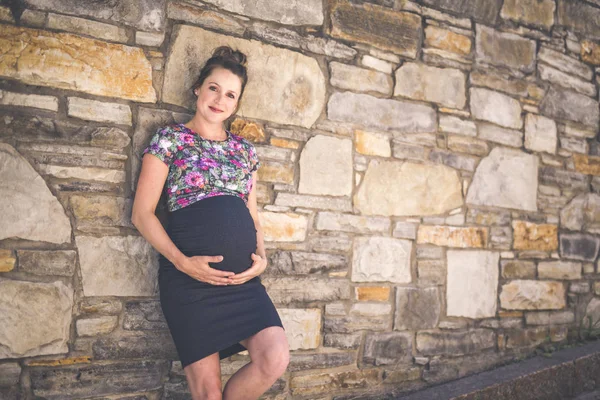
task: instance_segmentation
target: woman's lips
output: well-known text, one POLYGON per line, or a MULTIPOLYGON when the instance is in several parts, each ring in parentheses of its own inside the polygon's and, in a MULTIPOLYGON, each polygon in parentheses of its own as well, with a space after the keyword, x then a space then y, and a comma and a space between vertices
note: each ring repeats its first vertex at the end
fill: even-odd
POLYGON ((223 111, 214 107, 210 106, 209 107, 211 110, 212 111, 216 113, 220 113, 223 112, 223 111))

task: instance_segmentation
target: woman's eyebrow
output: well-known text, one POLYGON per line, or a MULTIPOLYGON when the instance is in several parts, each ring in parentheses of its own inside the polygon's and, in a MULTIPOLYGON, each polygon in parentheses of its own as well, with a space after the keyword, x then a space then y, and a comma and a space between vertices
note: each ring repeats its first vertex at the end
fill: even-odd
MULTIPOLYGON (((209 84, 214 84, 220 87, 220 86, 217 82, 211 81, 210 80, 209 84)), ((235 94, 237 94, 237 92, 233 90, 229 90, 229 92, 231 92, 235 94)))

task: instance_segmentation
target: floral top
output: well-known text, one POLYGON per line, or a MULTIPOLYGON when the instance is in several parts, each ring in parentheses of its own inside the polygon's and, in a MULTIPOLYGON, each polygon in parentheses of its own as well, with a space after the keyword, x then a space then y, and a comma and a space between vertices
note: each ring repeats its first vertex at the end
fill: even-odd
POLYGON ((223 141, 206 140, 182 124, 160 128, 152 138, 148 147, 144 150, 143 154, 152 154, 169 166, 169 170, 166 183, 167 200, 169 211, 174 211, 206 198, 222 195, 232 195, 241 197, 246 203, 252 186, 252 172, 258 169, 260 164, 254 146, 243 138, 227 131, 227 139, 223 141))

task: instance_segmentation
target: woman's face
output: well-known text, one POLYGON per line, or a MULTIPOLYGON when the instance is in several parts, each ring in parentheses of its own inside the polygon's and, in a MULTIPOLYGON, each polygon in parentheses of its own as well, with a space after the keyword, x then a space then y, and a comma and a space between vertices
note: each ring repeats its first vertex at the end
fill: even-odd
POLYGON ((235 112, 241 92, 242 83, 240 78, 229 70, 222 68, 217 68, 206 78, 202 85, 195 92, 197 96, 196 107, 196 114, 203 118, 207 123, 221 123, 231 116, 235 112))

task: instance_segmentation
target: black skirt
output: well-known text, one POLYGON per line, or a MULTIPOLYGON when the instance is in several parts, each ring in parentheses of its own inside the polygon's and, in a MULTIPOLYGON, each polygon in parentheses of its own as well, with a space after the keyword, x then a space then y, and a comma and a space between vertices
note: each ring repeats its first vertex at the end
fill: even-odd
MULTIPOLYGON (((270 326, 282 326, 280 318, 259 277, 253 279, 241 285, 218 286, 198 281, 179 271, 165 258, 160 256, 159 283, 161 306, 183 366, 184 367, 218 351, 221 360, 245 349, 239 342, 270 326)), ((210 256, 223 255, 223 262, 210 264, 213 268, 239 273, 249 268, 252 264, 251 254, 256 252, 256 232, 253 220, 243 200, 234 196, 222 195, 204 199, 169 214, 167 232, 174 244, 187 256, 205 255, 210 256)))

